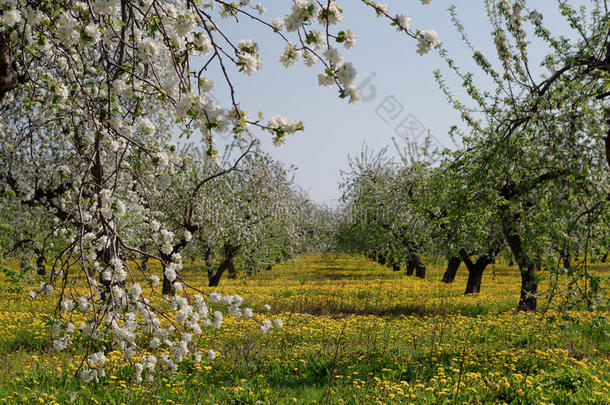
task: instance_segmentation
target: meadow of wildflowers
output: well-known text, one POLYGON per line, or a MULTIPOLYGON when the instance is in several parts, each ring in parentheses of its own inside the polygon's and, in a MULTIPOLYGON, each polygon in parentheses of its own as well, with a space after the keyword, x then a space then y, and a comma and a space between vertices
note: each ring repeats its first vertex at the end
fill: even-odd
MULTIPOLYGON (((192 278, 200 281, 198 288, 210 293, 239 294, 254 312, 284 325, 260 325, 225 313, 223 328, 204 331, 195 343, 203 349, 213 348, 197 362, 186 361, 174 374, 160 375, 153 381, 139 381, 135 363, 146 364, 146 359, 136 358, 130 365, 120 353, 106 355, 100 382, 87 384, 77 375, 83 354, 74 349, 56 353, 46 319, 55 310, 52 298, 32 300, 20 291, 36 281, 28 278, 17 282, 1 278, 0 313, 0 403, 145 403, 158 404, 183 403, 259 404, 268 403, 330 403, 334 404, 415 403, 610 404, 610 325, 607 312, 562 308, 560 300, 548 309, 544 303, 538 313, 515 313, 519 292, 518 269, 497 263, 485 277, 481 294, 464 296, 465 270, 461 269, 454 284, 441 284, 442 265, 430 265, 429 278, 422 280, 391 271, 360 256, 327 254, 304 255, 247 279, 228 280, 215 290, 204 286, 205 275, 196 276, 197 264, 191 265, 192 278), (275 329, 273 333, 260 333, 266 327, 275 329)), ((598 266, 595 270, 606 281, 608 270, 598 266)))

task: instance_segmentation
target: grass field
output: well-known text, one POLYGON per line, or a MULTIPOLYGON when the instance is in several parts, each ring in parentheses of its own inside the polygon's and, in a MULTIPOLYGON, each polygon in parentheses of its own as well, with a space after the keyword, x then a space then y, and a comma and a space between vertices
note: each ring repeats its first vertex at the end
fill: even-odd
MULTIPOLYGON (((182 364, 176 375, 160 375, 156 382, 131 383, 132 366, 118 362, 118 356, 109 356, 108 376, 97 385, 84 385, 74 374, 80 360, 79 352, 54 353, 46 326, 46 316, 54 309, 52 300, 27 298, 27 286, 36 280, 11 281, 0 275, 0 403, 160 403, 201 403, 242 404, 297 403, 362 404, 376 403, 455 404, 498 403, 525 404, 610 404, 610 323, 607 312, 563 311, 548 310, 535 314, 515 313, 519 291, 519 276, 515 267, 493 266, 484 276, 481 295, 462 296, 466 281, 463 267, 452 285, 441 284, 442 266, 429 265, 426 281, 384 268, 359 256, 319 254, 302 256, 249 279, 223 280, 218 293, 240 293, 251 307, 262 312, 264 304, 271 304, 273 314, 284 319, 284 329, 262 337, 254 324, 228 317, 220 330, 203 334, 198 345, 218 351, 216 360, 182 364)), ((193 272, 189 278, 205 286, 205 275, 193 272)), ((595 271, 605 278, 605 287, 610 271, 599 266, 595 271)), ((541 310, 547 306, 541 297, 541 310)))

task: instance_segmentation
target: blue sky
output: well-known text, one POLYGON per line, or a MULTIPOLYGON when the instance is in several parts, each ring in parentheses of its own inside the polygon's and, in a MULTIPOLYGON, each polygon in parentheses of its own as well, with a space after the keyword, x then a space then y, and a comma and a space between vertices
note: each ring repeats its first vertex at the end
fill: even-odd
MULTIPOLYGON (((433 75, 435 69, 447 70, 439 56, 434 53, 423 56, 416 55, 416 42, 391 28, 387 20, 376 18, 373 12, 356 0, 342 0, 345 19, 340 29, 351 29, 358 37, 357 46, 343 52, 346 60, 354 64, 359 73, 357 84, 369 78, 366 95, 371 95, 370 84, 376 89, 376 96, 371 100, 352 105, 338 98, 336 89, 317 86, 317 76, 321 67, 306 68, 302 63, 288 69, 277 63, 285 45, 276 39, 273 33, 254 24, 225 22, 225 29, 236 39, 252 39, 260 43, 263 68, 251 76, 236 73, 234 82, 241 107, 252 114, 262 110, 266 118, 279 114, 305 123, 305 131, 289 136, 284 146, 278 148, 269 143, 269 135, 262 134, 265 150, 287 165, 296 165, 295 180, 317 202, 334 205, 339 195, 340 171, 348 169, 348 155, 359 155, 364 143, 377 150, 391 144, 397 126, 403 121, 409 123, 415 119, 444 145, 452 145, 447 134, 449 128, 460 120, 436 85, 433 75), (390 103, 394 106, 393 114, 388 114, 390 103)), ((413 26, 422 29, 435 29, 444 45, 460 65, 475 71, 470 54, 452 24, 447 9, 455 3, 461 19, 475 46, 488 55, 495 54, 483 2, 474 0, 449 1, 435 0, 428 6, 422 6, 419 0, 387 1, 393 13, 411 16, 413 26)), ((566 24, 556 10, 555 1, 531 0, 527 4, 543 12, 545 24, 553 33, 566 34, 566 24)), ((287 13, 292 2, 285 0, 262 1, 267 10, 265 18, 269 20, 287 13)), ((229 102, 219 74, 211 74, 217 85, 216 97, 224 104, 229 102)), ((544 45, 534 43, 533 50, 540 55, 545 53, 544 45)), ((459 91, 459 84, 450 74, 445 77, 459 91)))

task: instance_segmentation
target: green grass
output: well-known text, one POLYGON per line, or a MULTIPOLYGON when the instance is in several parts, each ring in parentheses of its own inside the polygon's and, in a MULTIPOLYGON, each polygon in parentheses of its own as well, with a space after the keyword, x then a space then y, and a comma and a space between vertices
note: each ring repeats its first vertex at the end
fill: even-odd
MULTIPOLYGON (((285 320, 285 329, 270 335, 260 336, 255 328, 230 320, 217 333, 206 333, 199 342, 202 348, 214 347, 220 354, 217 359, 196 364, 185 362, 174 375, 159 375, 155 381, 137 385, 132 382, 133 369, 130 365, 111 360, 108 376, 96 385, 84 384, 74 376, 81 352, 54 353, 44 327, 44 316, 52 310, 52 302, 36 302, 16 293, 4 293, 0 302, 0 403, 169 403, 265 404, 270 403, 327 403, 331 404, 408 403, 452 404, 498 403, 521 404, 610 404, 610 353, 608 312, 579 311, 526 314, 515 312, 520 280, 516 269, 498 265, 484 277, 482 294, 464 298, 465 276, 462 268, 453 286, 439 283, 443 268, 429 266, 427 280, 419 280, 387 269, 358 256, 320 254, 304 256, 261 273, 252 279, 224 280, 220 293, 239 292, 253 308, 261 309, 264 303, 272 303, 273 311, 285 320)), ((595 271, 607 278, 608 270, 599 265, 595 271)), ((205 281, 201 274, 188 275, 203 285, 205 281)))

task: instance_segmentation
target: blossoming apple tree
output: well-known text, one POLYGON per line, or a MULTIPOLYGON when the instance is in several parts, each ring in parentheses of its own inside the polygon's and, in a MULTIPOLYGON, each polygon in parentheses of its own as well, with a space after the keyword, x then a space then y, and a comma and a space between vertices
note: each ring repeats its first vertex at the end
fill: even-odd
MULTIPOLYGON (((58 300, 53 331, 55 349, 64 350, 74 344, 86 349, 79 375, 86 381, 97 381, 104 373, 105 353, 117 348, 136 368, 136 379, 149 378, 161 367, 173 372, 183 359, 201 360, 201 351, 192 343, 203 327, 221 327, 224 312, 211 310, 210 303, 221 302, 233 316, 257 317, 242 305, 241 297, 196 292, 163 297, 160 307, 154 280, 142 287, 140 279, 150 280, 146 271, 132 263, 143 256, 161 261, 168 279, 179 272, 183 260, 175 248, 188 241, 189 223, 185 222, 181 233, 173 233, 171 222, 158 220, 159 213, 149 200, 157 191, 152 180, 165 181, 178 173, 183 162, 173 147, 172 134, 198 137, 208 157, 216 156, 215 136, 220 133, 231 133, 240 145, 253 132, 270 134, 278 144, 304 126, 279 115, 269 119, 247 113, 239 105, 239 89, 232 84, 235 74, 253 75, 263 64, 258 51, 263 44, 225 32, 220 21, 229 18, 244 24, 261 24, 285 45, 285 52, 277 58, 287 68, 300 60, 317 69, 319 84, 338 88, 339 96, 355 103, 359 97, 354 66, 345 60, 338 48, 351 48, 357 39, 351 31, 334 29, 344 18, 336 1, 295 0, 285 16, 268 20, 262 4, 244 0, 232 3, 219 0, 191 1, 144 0, 50 1, 5 0, 0 5, 0 127, 2 131, 1 188, 25 207, 40 208, 53 217, 53 233, 63 239, 51 258, 47 281, 31 294, 55 294, 58 300), (228 92, 229 106, 221 106, 213 101, 214 84, 209 75, 216 70, 228 92), (153 235, 153 243, 147 246, 144 235, 153 235), (143 349, 153 352, 137 358, 143 349)), ((386 6, 363 0, 362 4, 417 42, 419 54, 436 47, 438 40, 434 32, 413 30, 406 16, 391 14, 386 6)), ((271 321, 258 318, 264 332, 273 327, 271 321)))
POLYGON ((387 156, 387 148, 377 153, 371 153, 365 148, 359 158, 351 159, 350 165, 351 171, 345 174, 342 186, 343 214, 337 231, 337 241, 340 248, 352 251, 363 253, 382 264, 386 264, 396 271, 400 270, 402 264, 406 265, 407 274, 425 278, 425 266, 420 257, 421 252, 429 252, 430 233, 428 231, 428 219, 419 212, 419 202, 426 191, 429 168, 425 161, 413 160, 402 165, 387 156))
MULTIPOLYGON (((494 58, 477 50, 460 21, 455 8, 451 10, 455 25, 479 68, 479 72, 494 85, 490 91, 477 86, 476 76, 461 69, 444 49, 440 51, 449 68, 461 82, 472 103, 462 102, 456 97, 439 72, 436 73, 439 85, 467 124, 468 132, 462 132, 455 127, 454 132, 464 143, 465 149, 457 153, 453 164, 466 182, 466 200, 485 208, 498 220, 503 237, 521 271, 522 281, 519 309, 529 311, 536 310, 540 268, 558 269, 557 256, 563 259, 576 246, 584 247, 585 259, 590 256, 591 236, 600 234, 598 227, 607 228, 608 177, 610 142, 606 108, 603 101, 608 95, 609 26, 607 2, 594 2, 580 14, 567 2, 558 2, 559 10, 575 33, 575 37, 553 36, 544 24, 542 12, 529 8, 526 1, 486 1, 496 53, 494 58), (530 52, 531 39, 546 43, 551 53, 540 56, 530 52), (537 56, 541 64, 540 73, 533 62, 537 56)), ((598 289, 593 288, 592 298, 584 293, 587 302, 602 302, 598 289)), ((586 273, 586 259, 579 266, 586 273)))

